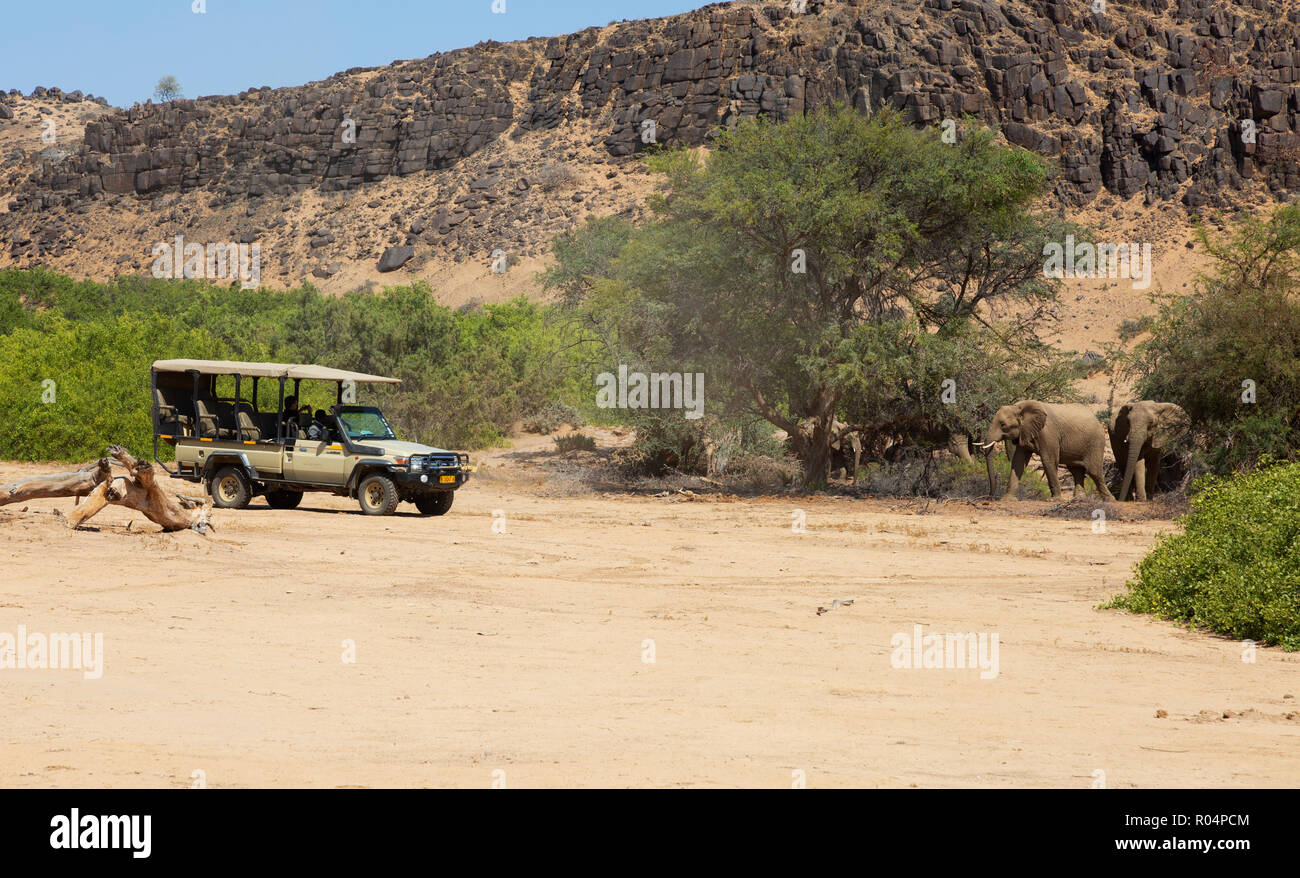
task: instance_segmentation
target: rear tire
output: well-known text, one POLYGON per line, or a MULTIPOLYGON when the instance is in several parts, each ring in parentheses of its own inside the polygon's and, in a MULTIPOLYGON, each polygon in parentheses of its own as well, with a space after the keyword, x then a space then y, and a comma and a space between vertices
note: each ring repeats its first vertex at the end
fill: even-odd
POLYGON ((445 515, 451 508, 454 500, 455 492, 447 491, 415 498, 414 503, 421 514, 428 516, 438 516, 445 515))
POLYGON ((208 491, 216 507, 226 509, 242 509, 248 506, 252 498, 252 489, 247 477, 241 468, 234 466, 226 466, 216 472, 208 482, 208 491))
POLYGON ((358 501, 364 514, 379 516, 392 514, 401 500, 396 487, 390 479, 381 475, 372 475, 365 478, 360 484, 358 490, 358 501))
POLYGON ((303 496, 302 492, 290 491, 273 491, 266 494, 267 505, 274 509, 293 509, 298 507, 302 500, 303 496))

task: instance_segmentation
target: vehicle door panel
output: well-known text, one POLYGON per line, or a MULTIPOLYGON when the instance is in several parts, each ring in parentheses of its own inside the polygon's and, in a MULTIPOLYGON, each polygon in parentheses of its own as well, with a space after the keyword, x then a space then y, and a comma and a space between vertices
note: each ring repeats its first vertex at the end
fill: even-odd
POLYGON ((331 443, 300 438, 294 441, 293 445, 285 448, 285 478, 288 480, 341 486, 344 482, 347 466, 347 459, 340 445, 331 443))

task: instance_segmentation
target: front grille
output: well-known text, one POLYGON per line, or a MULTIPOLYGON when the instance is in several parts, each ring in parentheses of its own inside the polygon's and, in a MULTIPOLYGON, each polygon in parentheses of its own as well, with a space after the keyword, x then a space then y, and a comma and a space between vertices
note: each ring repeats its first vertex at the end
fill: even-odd
POLYGON ((443 469, 454 469, 459 468, 460 464, 459 458, 453 454, 426 455, 420 458, 420 469, 427 471, 437 471, 443 469))

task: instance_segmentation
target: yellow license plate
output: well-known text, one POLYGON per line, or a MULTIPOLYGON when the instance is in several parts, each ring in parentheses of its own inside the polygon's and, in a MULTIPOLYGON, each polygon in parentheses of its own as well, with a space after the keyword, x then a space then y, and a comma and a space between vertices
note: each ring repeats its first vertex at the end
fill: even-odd
POLYGON ((455 483, 456 479, 455 475, 441 475, 440 478, 440 483, 455 483))

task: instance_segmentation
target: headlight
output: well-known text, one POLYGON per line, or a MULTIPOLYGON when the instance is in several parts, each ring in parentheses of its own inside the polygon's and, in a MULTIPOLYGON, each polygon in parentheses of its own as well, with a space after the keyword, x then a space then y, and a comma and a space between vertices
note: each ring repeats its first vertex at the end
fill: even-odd
POLYGON ((422 456, 411 456, 409 460, 398 458, 399 463, 405 460, 409 466, 409 471, 414 472, 418 472, 423 468, 424 460, 422 456))

